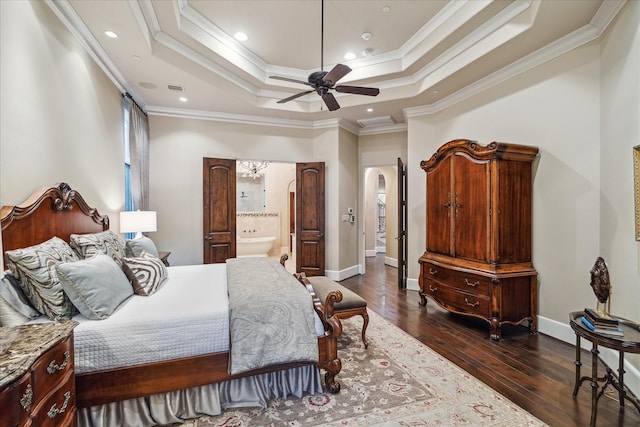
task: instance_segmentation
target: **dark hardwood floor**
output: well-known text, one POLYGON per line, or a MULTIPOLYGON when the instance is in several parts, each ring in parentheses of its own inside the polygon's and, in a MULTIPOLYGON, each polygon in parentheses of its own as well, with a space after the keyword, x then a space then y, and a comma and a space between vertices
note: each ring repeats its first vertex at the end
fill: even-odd
MULTIPOLYGON (((587 380, 583 383, 576 399, 572 397, 575 374, 575 346, 560 341, 543 334, 530 335, 526 327, 516 326, 503 327, 501 342, 490 341, 488 324, 482 320, 476 320, 446 312, 430 300, 425 307, 420 306, 417 291, 397 290, 397 269, 385 266, 383 255, 366 259, 366 274, 352 277, 339 283, 367 299, 368 308, 405 331, 551 426, 589 426, 591 410, 591 388, 587 380)), ((640 426, 640 413, 627 402, 625 410, 621 413, 616 394, 608 392, 599 400, 597 426, 640 426)), ((582 375, 591 375, 591 353, 582 350, 582 375)), ((598 372, 605 372, 602 366, 598 372)))

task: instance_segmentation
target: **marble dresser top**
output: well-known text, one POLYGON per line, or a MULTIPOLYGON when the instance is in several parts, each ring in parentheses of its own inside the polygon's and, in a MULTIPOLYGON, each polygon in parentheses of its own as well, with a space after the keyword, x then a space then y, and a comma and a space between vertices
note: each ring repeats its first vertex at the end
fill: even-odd
POLYGON ((58 342, 68 336, 78 323, 72 320, 11 327, 0 327, 0 389, 10 384, 28 371, 36 359, 58 342))

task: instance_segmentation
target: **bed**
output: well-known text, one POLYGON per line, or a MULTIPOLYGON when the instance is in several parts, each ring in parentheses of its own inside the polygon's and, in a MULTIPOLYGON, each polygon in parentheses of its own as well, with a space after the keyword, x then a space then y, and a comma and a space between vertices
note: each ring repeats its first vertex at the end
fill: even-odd
MULTIPOLYGON (((209 351, 196 350, 191 353, 141 363, 122 361, 101 367, 100 363, 80 370, 76 376, 76 403, 80 411, 80 424, 91 425, 109 418, 113 424, 129 422, 122 418, 127 411, 117 405, 130 404, 135 408, 143 404, 155 406, 152 412, 172 412, 177 401, 196 399, 208 400, 210 393, 226 394, 224 407, 241 406, 243 397, 234 402, 233 389, 242 388, 246 382, 265 379, 266 383, 283 383, 288 374, 303 375, 289 382, 315 382, 303 376, 318 376, 319 369, 324 371, 324 388, 331 393, 339 393, 340 385, 335 378, 342 368, 337 353, 337 338, 343 329, 340 320, 334 315, 333 304, 341 300, 340 293, 331 293, 324 302, 317 299, 310 286, 306 286, 313 299, 312 310, 316 314, 317 348, 317 363, 291 362, 270 365, 230 375, 230 351, 209 351)), ((69 243, 72 234, 87 234, 103 232, 109 230, 109 219, 87 204, 82 196, 67 184, 39 189, 21 205, 1 207, 0 218, 2 230, 2 248, 6 251, 33 246, 56 236, 69 243)), ((211 277, 222 274, 220 265, 169 267, 169 282, 180 276, 188 277, 186 282, 197 283, 199 277, 211 277)), ((201 412, 202 408, 196 405, 180 417, 171 414, 159 421, 151 415, 152 421, 136 421, 155 423, 176 422, 201 412)), ((173 298, 165 292, 174 292, 176 296, 182 293, 164 284, 158 293, 165 304, 173 298)), ((126 307, 119 306, 113 314, 114 319, 127 318, 126 307)), ((78 342, 83 339, 76 336, 76 361, 78 361, 78 342)), ((209 295, 208 299, 217 299, 216 295, 209 295)), ((150 297, 142 303, 149 305, 150 297)), ((81 332, 82 323, 75 331, 81 332)), ((139 308, 131 308, 135 313, 139 308)), ((128 299, 123 305, 130 304, 128 299)), ((161 329, 172 327, 165 325, 161 329)))

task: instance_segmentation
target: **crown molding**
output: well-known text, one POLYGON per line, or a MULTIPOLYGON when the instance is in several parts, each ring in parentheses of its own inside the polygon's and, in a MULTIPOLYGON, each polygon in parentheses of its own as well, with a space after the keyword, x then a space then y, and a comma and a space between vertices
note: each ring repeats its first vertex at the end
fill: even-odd
POLYGON ((405 120, 409 118, 433 114, 450 107, 535 67, 599 38, 609 24, 628 0, 612 0, 604 2, 590 23, 566 36, 551 43, 499 70, 444 98, 433 104, 403 109, 405 120))

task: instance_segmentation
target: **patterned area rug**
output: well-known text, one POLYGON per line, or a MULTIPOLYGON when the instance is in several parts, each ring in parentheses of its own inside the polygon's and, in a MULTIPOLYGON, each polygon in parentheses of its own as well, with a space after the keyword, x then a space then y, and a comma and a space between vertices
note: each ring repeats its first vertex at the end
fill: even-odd
POLYGON ((342 359, 342 370, 337 378, 342 387, 339 394, 324 394, 272 401, 267 408, 233 408, 216 417, 207 416, 185 422, 182 427, 220 426, 231 427, 256 426, 289 426, 293 427, 324 426, 488 426, 498 427, 545 426, 545 424, 500 394, 493 390, 370 310, 370 323, 366 333, 370 343, 368 349, 364 349, 360 336, 362 321, 360 317, 345 320, 342 336, 339 343, 339 354, 342 359))

